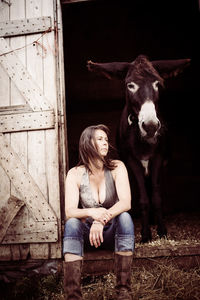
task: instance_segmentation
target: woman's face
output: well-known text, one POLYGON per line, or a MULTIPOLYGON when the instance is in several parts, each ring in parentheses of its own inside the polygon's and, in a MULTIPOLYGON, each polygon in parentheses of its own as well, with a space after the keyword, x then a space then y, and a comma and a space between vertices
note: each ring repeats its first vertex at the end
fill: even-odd
POLYGON ((97 151, 98 151, 100 155, 105 156, 107 155, 109 146, 108 145, 108 138, 107 134, 102 130, 99 129, 95 130, 94 137, 94 141, 96 145, 97 149, 97 151))

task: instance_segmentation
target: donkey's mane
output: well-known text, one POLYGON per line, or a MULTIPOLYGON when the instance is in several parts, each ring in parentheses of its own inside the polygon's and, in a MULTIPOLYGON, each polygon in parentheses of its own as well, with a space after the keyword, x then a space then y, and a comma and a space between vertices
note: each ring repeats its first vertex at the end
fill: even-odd
POLYGON ((162 86, 164 86, 164 80, 155 69, 152 64, 147 57, 148 56, 143 55, 139 55, 135 60, 133 63, 134 67, 134 72, 136 75, 138 79, 138 80, 142 80, 148 77, 153 77, 159 81, 162 86))

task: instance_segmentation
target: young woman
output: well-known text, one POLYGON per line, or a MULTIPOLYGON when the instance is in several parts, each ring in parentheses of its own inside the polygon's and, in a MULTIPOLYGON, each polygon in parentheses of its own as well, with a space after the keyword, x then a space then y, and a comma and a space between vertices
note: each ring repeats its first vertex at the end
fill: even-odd
POLYGON ((84 252, 85 249, 113 249, 115 252, 115 266, 117 299, 132 299, 130 292, 130 283, 131 267, 134 248, 134 226, 131 217, 127 211, 131 209, 131 195, 127 171, 125 166, 121 161, 110 159, 108 155, 109 151, 109 144, 108 139, 109 129, 104 125, 100 124, 95 126, 88 127, 82 132, 79 143, 79 149, 80 161, 77 166, 69 170, 66 179, 65 208, 66 216, 67 220, 65 226, 63 243, 64 263, 64 286, 66 299, 82 299, 81 290, 81 269, 84 252))

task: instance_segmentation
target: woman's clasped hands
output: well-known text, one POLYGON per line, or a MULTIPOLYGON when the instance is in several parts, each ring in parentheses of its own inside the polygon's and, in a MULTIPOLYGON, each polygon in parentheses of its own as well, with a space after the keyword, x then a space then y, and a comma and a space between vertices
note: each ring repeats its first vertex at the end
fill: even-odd
POLYGON ((103 241, 103 229, 107 222, 112 218, 112 214, 108 212, 108 210, 104 208, 91 208, 91 216, 94 220, 92 225, 90 229, 90 233, 89 238, 91 246, 99 247, 103 241))
POLYGON ((98 207, 100 208, 90 208, 90 217, 94 219, 94 221, 98 221, 99 222, 103 224, 101 225, 106 225, 107 221, 108 223, 112 217, 112 214, 106 209, 102 207, 98 207))

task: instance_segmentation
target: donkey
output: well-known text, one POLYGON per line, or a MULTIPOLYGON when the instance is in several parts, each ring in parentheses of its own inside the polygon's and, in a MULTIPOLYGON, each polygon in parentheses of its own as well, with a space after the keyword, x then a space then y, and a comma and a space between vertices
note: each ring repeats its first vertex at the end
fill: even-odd
POLYGON ((100 74, 110 79, 116 78, 124 80, 125 88, 126 101, 122 112, 118 130, 116 143, 119 153, 120 158, 124 161, 128 169, 130 181, 134 180, 134 185, 131 181, 131 187, 133 191, 137 188, 137 193, 139 197, 139 204, 142 224, 141 228, 141 242, 145 243, 152 240, 150 225, 150 208, 152 208, 157 226, 157 232, 160 238, 167 236, 167 230, 163 219, 160 175, 163 164, 164 136, 163 123, 159 115, 158 104, 160 88, 164 87, 164 80, 170 77, 175 77, 186 67, 190 65, 190 59, 168 60, 150 61, 145 55, 140 55, 132 62, 95 63, 89 60, 87 66, 89 70, 100 74), (150 183, 151 191, 147 190, 147 178, 150 183))

